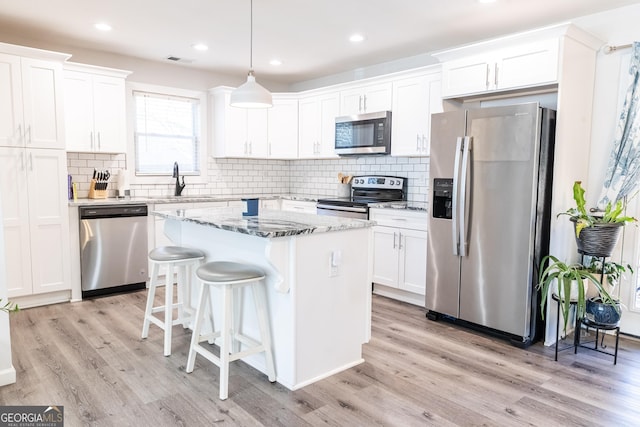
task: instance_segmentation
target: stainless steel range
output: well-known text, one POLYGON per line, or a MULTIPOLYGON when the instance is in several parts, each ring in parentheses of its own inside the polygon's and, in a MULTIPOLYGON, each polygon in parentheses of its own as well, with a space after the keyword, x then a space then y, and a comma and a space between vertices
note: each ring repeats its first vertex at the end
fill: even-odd
POLYGON ((317 215, 323 215, 349 217, 363 219, 368 219, 369 209, 369 204, 376 203, 406 201, 406 187, 407 179, 402 177, 382 176, 366 175, 368 176, 357 176, 353 178, 351 190, 351 197, 328 199, 319 199, 317 203, 317 215))

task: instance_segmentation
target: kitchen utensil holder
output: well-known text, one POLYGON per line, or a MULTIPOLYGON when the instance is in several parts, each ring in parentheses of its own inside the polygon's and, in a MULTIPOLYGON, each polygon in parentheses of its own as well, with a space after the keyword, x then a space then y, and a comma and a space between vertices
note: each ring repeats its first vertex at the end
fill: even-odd
POLYGON ((350 183, 339 183, 338 185, 337 192, 337 196, 341 198, 351 198, 351 187, 352 187, 350 183))
POLYGON ((96 180, 92 179, 90 183, 90 186, 88 198, 93 199, 106 199, 107 197, 107 191, 106 189, 96 190, 96 180))

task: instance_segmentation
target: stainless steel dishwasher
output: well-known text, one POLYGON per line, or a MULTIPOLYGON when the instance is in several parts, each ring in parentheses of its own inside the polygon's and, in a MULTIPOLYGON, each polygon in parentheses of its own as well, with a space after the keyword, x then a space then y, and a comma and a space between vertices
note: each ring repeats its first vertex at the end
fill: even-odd
POLYGON ((80 228, 81 287, 83 298, 135 290, 145 288, 148 275, 147 246, 147 206, 143 204, 129 204, 125 205, 104 205, 79 208, 80 228))

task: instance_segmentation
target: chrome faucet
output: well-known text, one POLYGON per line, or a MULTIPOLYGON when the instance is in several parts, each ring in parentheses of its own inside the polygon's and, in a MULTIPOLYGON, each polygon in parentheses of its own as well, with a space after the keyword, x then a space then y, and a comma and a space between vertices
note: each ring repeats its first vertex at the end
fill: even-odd
POLYGON ((173 178, 176 178, 175 188, 175 192, 174 195, 176 196, 180 196, 182 192, 182 191, 186 185, 184 181, 184 175, 182 178, 182 183, 180 183, 179 169, 178 164, 177 162, 174 162, 173 173, 173 178))

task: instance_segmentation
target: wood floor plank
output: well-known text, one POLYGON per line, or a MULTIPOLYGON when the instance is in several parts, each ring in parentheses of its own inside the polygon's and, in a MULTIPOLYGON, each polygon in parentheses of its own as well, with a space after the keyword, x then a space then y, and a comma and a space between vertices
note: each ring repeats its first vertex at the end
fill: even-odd
POLYGON ((163 357, 163 332, 152 324, 148 340, 140 338, 147 292, 141 291, 78 302, 27 309, 10 315, 13 357, 18 383, 0 387, 0 405, 64 404, 66 425, 123 426, 225 425, 234 426, 542 426, 640 425, 640 341, 622 337, 617 365, 613 365, 612 357, 586 349, 561 351, 558 362, 553 361, 553 349, 537 343, 522 351, 506 342, 447 322, 433 322, 425 318, 425 309, 378 296, 373 297, 371 342, 363 346, 364 363, 296 391, 268 382, 265 375, 241 361, 232 363, 228 400, 218 400, 219 368, 200 357, 192 374, 184 372, 191 332, 175 325, 171 357, 163 357))

